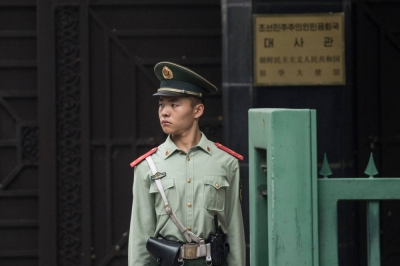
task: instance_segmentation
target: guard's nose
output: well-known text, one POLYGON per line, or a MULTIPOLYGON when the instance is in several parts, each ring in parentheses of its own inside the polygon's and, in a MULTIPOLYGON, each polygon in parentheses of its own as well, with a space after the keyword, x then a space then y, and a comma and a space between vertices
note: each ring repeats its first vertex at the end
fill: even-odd
POLYGON ((162 117, 168 117, 169 115, 168 110, 167 112, 167 108, 163 108, 162 112, 161 113, 162 117))

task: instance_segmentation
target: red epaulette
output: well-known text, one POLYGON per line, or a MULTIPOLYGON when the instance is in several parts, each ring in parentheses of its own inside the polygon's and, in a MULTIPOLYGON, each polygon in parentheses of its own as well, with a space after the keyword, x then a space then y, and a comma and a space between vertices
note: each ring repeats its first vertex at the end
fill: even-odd
POLYGON ((226 152, 240 160, 243 160, 243 156, 235 152, 219 143, 215 143, 216 146, 222 150, 226 152))
POLYGON ((152 149, 135 160, 131 163, 130 162, 130 166, 133 168, 134 167, 145 159, 149 156, 156 152, 159 149, 156 147, 152 149))

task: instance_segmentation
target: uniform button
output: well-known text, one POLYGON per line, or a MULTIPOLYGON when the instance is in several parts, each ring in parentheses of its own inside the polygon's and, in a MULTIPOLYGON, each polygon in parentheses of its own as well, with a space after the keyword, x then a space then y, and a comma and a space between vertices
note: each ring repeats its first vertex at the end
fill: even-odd
POLYGON ((187 206, 190 207, 193 205, 189 202, 188 204, 187 202, 187 206))
POLYGON ((188 160, 186 161, 190 161, 190 157, 188 155, 186 159, 188 160))
POLYGON ((191 183, 191 179, 187 179, 187 182, 190 183, 191 183))
POLYGON ((220 187, 219 183, 217 183, 215 184, 216 188, 219 188, 220 187))
POLYGON ((187 227, 187 230, 191 231, 192 230, 191 227, 187 227))

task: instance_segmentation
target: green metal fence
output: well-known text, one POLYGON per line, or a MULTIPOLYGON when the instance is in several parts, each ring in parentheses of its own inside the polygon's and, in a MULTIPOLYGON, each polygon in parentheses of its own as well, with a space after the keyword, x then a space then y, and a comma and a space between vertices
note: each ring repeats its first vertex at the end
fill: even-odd
POLYGON ((322 178, 317 177, 316 140, 316 110, 303 109, 299 110, 287 109, 250 109, 249 114, 249 156, 250 180, 249 184, 250 194, 250 262, 252 266, 261 265, 279 266, 284 265, 324 266, 338 265, 338 246, 337 205, 340 200, 367 200, 367 228, 368 250, 368 265, 380 265, 379 226, 379 201, 400 199, 400 178, 373 178, 378 173, 371 154, 365 173, 370 177, 364 178, 327 178, 332 174, 326 155, 320 171, 322 178))

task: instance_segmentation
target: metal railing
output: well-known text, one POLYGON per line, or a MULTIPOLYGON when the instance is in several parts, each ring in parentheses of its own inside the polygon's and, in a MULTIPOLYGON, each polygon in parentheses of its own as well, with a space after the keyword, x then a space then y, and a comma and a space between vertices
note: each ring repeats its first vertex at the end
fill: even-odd
POLYGON ((367 178, 328 178, 332 174, 326 154, 319 173, 323 178, 317 178, 316 145, 316 111, 306 109, 297 110, 281 109, 250 109, 249 114, 249 158, 250 178, 249 182, 250 208, 250 262, 251 266, 266 265, 277 266, 282 265, 327 266, 338 265, 338 201, 357 200, 367 201, 367 217, 368 265, 380 265, 380 211, 379 202, 386 200, 400 200, 400 178, 373 178, 378 174, 372 154, 365 171, 367 178))

